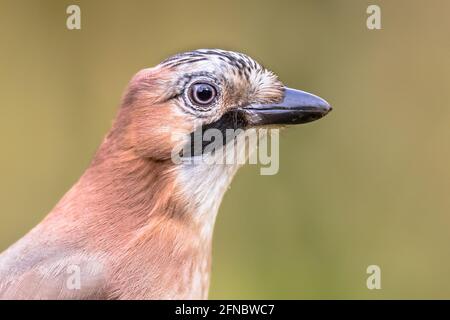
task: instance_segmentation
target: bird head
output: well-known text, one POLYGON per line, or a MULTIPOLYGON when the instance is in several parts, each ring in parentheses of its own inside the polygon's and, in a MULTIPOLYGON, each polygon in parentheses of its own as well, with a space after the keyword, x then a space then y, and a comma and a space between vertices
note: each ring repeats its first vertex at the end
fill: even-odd
MULTIPOLYGON (((174 161, 173 155, 183 153, 187 144, 192 147, 192 135, 205 129, 217 129, 222 132, 231 129, 239 129, 245 133, 267 127, 306 123, 321 118, 331 110, 330 105, 324 100, 310 93, 285 87, 273 72, 268 70, 248 56, 240 53, 214 49, 202 49, 175 55, 165 60, 155 67, 141 70, 131 80, 123 98, 122 105, 115 123, 104 144, 105 152, 99 152, 97 159, 110 158, 109 146, 118 147, 127 154, 114 158, 131 159, 136 158, 151 162, 154 167, 149 171, 154 175, 152 193, 156 194, 154 190, 159 190, 158 202, 167 205, 170 201, 187 210, 209 219, 200 218, 201 224, 206 226, 205 232, 209 235, 222 198, 236 172, 243 163, 211 162, 190 163, 174 161), (176 199, 170 200, 170 194, 176 199)), ((135 173, 135 166, 128 164, 119 164, 120 169, 130 167, 130 178, 135 184, 142 178, 135 173)), ((255 143, 248 148, 244 147, 247 153, 244 157, 248 157, 256 147, 255 143)), ((226 142, 220 147, 229 146, 228 138, 225 133, 226 142)), ((205 153, 202 145, 201 156, 213 154, 205 153)), ((186 158, 197 158, 195 154, 186 158)))
POLYGON ((190 134, 199 128, 234 129, 244 129, 305 123, 321 118, 331 110, 329 104, 324 100, 312 94, 288 88, 283 85, 276 75, 245 54, 215 49, 204 49, 178 54, 167 59, 155 67, 141 70, 132 78, 123 100, 121 122, 129 124, 126 139, 140 155, 160 160, 169 159, 174 150, 179 149, 189 141, 190 134))

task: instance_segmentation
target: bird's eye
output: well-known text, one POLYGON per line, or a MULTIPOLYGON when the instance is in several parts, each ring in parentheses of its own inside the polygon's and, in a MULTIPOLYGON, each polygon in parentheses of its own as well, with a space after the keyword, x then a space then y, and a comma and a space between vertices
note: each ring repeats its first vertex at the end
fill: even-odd
POLYGON ((199 106, 206 106, 212 103, 215 99, 217 95, 217 93, 216 89, 213 85, 206 83, 194 83, 190 88, 189 93, 189 97, 192 102, 193 103, 199 106))

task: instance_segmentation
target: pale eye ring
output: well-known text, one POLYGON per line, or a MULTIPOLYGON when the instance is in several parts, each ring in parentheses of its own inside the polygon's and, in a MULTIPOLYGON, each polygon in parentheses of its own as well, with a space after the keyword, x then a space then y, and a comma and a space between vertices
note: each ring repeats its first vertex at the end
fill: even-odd
POLYGON ((215 100, 217 96, 217 91, 214 85, 204 82, 196 82, 191 85, 189 89, 188 96, 192 103, 200 107, 210 106, 215 100))

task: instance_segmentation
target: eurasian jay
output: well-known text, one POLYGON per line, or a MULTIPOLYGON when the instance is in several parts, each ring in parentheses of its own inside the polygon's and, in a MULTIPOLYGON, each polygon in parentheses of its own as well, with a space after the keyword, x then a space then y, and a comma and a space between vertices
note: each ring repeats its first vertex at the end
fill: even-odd
POLYGON ((87 170, 39 225, 0 255, 0 299, 207 299, 211 261, 211 246, 214 222, 222 198, 240 164, 212 164, 173 161, 173 151, 187 142, 192 133, 202 126, 220 129, 244 129, 303 123, 319 119, 332 109, 326 101, 312 94, 284 87, 274 74, 245 54, 213 49, 203 49, 179 54, 167 59, 155 67, 141 70, 131 80, 124 94, 120 108, 110 131, 101 144, 87 170), (74 285, 69 282, 78 277, 74 285))

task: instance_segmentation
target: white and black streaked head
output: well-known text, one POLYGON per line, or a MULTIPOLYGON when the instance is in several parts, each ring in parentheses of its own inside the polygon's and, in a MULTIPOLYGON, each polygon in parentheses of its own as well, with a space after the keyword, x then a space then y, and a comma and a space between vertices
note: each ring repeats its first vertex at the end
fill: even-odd
POLYGON ((208 50, 204 49, 179 54, 162 62, 160 66, 167 68, 173 68, 178 75, 176 84, 172 88, 173 97, 182 97, 176 100, 177 105, 186 112, 194 115, 198 118, 203 119, 208 123, 219 118, 226 112, 255 103, 269 103, 279 101, 283 96, 283 85, 274 74, 263 67, 254 60, 244 54, 220 50, 208 50))
POLYGON ((189 135, 199 128, 242 129, 265 126, 296 124, 308 122, 318 119, 327 114, 331 109, 326 101, 314 95, 305 92, 284 87, 276 75, 245 54, 215 49, 201 49, 176 55, 165 60, 155 67, 140 71, 131 81, 123 102, 123 109, 133 110, 127 112, 133 118, 130 122, 132 135, 129 139, 137 150, 146 155, 161 159, 169 157, 175 146, 189 140, 189 135))

